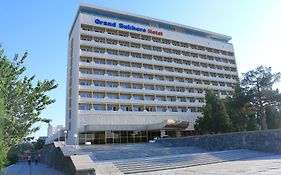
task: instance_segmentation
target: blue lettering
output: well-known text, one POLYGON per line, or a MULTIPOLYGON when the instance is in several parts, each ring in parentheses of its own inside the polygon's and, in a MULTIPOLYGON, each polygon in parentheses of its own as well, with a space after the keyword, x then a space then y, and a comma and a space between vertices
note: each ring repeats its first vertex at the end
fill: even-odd
POLYGON ((99 19, 96 19, 95 22, 97 24, 101 24, 102 20, 101 22, 99 19))
MULTIPOLYGON (((137 27, 133 25, 128 25, 130 24, 126 25, 122 24, 124 23, 119 23, 119 28, 120 28, 137 31, 144 32, 144 34, 147 30, 144 28, 137 27)), ((105 25, 109 26, 116 27, 116 22, 113 22, 103 21, 99 19, 95 19, 95 23, 101 25, 105 25)))

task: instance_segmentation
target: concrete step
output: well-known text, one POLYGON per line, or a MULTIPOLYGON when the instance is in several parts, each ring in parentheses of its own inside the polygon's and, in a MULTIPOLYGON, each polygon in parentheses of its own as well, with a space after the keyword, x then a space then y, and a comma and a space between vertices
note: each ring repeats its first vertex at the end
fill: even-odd
POLYGON ((70 158, 72 161, 77 171, 81 171, 90 170, 94 171, 94 163, 91 158, 87 155, 76 155, 74 156, 70 156, 70 158))
POLYGON ((162 170, 180 168, 208 164, 223 162, 228 161, 238 160, 269 155, 270 154, 253 151, 245 150, 230 150, 228 151, 224 151, 204 153, 191 154, 177 155, 165 156, 147 159, 141 159, 126 161, 117 161, 113 162, 115 165, 122 173, 127 174, 137 173, 162 170))
MULTIPOLYGON (((95 161, 103 161, 112 160, 125 159, 142 158, 153 157, 169 155, 181 154, 196 153, 203 152, 207 152, 204 150, 199 148, 191 147, 174 147, 158 148, 152 147, 148 149, 144 147, 143 149, 139 147, 135 148, 133 148, 121 150, 113 150, 99 151, 95 151, 91 154, 91 158, 95 161)), ((90 149, 86 150, 89 151, 89 150, 90 149)))

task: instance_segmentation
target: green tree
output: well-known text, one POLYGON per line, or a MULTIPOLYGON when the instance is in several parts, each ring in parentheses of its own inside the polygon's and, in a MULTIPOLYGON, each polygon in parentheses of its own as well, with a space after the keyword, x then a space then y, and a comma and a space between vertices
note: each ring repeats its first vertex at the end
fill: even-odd
POLYGON ((227 113, 226 108, 223 101, 218 97, 214 95, 212 91, 208 91, 207 90, 205 100, 206 98, 206 104, 203 108, 203 117, 199 117, 196 121, 195 126, 194 126, 196 130, 208 133, 222 133, 229 132, 232 130, 232 126, 231 121, 227 113))
POLYGON ((279 81, 280 79, 281 74, 279 73, 273 74, 270 67, 266 67, 260 66, 255 69, 243 74, 243 78, 241 82, 242 86, 246 89, 247 93, 250 97, 250 101, 251 105, 255 110, 257 113, 260 119, 260 123, 263 130, 267 130, 266 115, 265 108, 268 106, 276 106, 280 105, 281 100, 281 96, 278 91, 279 90, 273 90, 272 88, 273 84, 279 81))
POLYGON ((267 106, 265 109, 265 111, 267 118, 266 120, 268 129, 277 129, 281 128, 281 114, 279 110, 275 107, 271 106, 267 106))
POLYGON ((45 141, 41 139, 37 139, 37 140, 34 144, 34 150, 37 151, 42 150, 44 145, 45 145, 45 141))
POLYGON ((7 164, 8 163, 6 158, 7 156, 8 148, 3 139, 2 140, 3 136, 3 129, 2 131, 3 126, 4 110, 2 95, 1 93, 0 96, 0 172, 7 164))
MULTIPOLYGON (((257 124, 253 117, 255 115, 255 111, 252 110, 250 103, 250 96, 246 93, 245 89, 237 85, 235 89, 235 91, 233 95, 228 97, 224 100, 227 110, 227 112, 232 122, 233 127, 233 131, 246 131, 249 125, 255 126, 257 124)), ((252 131, 253 129, 257 127, 250 127, 252 131)))
POLYGON ((247 121, 247 125, 246 130, 249 131, 261 130, 261 126, 258 121, 257 115, 254 113, 250 113, 250 115, 248 117, 247 121))
POLYGON ((39 129, 39 127, 32 127, 33 124, 39 122, 49 122, 49 120, 44 118, 40 117, 41 112, 45 109, 47 105, 54 103, 55 100, 51 99, 46 93, 52 90, 57 87, 54 80, 47 80, 35 82, 34 83, 35 75, 28 77, 24 75, 26 68, 24 65, 24 62, 27 57, 27 51, 20 59, 17 54, 12 61, 7 58, 4 54, 4 50, 0 47, 0 94, 2 94, 4 115, 1 119, 2 127, 1 125, 2 134, 1 139, 9 149, 18 145, 25 137, 39 129))

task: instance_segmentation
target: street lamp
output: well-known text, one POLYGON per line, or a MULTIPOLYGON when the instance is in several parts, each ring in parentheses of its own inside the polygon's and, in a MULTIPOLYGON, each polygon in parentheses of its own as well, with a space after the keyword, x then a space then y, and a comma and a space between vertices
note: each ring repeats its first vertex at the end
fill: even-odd
POLYGON ((76 144, 77 134, 74 134, 74 144, 76 150, 76 144))
POLYGON ((60 142, 60 129, 58 129, 58 142, 60 142))
POLYGON ((55 139, 55 135, 54 137, 55 132, 52 132, 52 143, 54 143, 55 139))
POLYGON ((66 146, 66 138, 67 130, 64 130, 64 140, 66 146))

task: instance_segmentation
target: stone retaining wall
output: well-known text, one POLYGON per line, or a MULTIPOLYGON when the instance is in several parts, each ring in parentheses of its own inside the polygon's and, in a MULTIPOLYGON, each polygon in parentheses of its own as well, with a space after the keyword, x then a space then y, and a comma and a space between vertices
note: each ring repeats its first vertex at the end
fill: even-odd
POLYGON ((203 148, 212 151, 217 150, 242 149, 247 149, 259 151, 277 153, 281 153, 281 130, 268 130, 266 131, 260 131, 240 132, 228 133, 224 134, 208 135, 196 136, 192 136, 177 138, 168 138, 156 140, 156 143, 162 144, 166 146, 172 146, 170 147, 179 146, 194 146, 203 148))
POLYGON ((55 146, 54 144, 47 144, 49 145, 45 145, 41 156, 39 160, 40 161, 45 164, 46 164, 50 167, 58 170, 68 175, 75 175, 76 173, 76 171, 72 161, 71 160, 69 156, 64 156, 60 148, 55 146))

